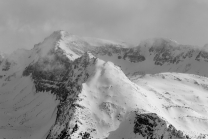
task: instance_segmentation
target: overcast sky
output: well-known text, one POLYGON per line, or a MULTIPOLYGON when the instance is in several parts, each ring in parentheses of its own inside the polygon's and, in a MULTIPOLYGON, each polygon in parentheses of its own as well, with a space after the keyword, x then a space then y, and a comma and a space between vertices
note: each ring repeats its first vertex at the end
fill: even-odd
POLYGON ((123 41, 134 44, 138 44, 142 40, 150 38, 161 37, 169 38, 175 40, 179 43, 196 45, 201 46, 208 42, 208 0, 0 0, 0 51, 10 52, 18 48, 24 48, 31 49, 33 45, 39 42, 56 30, 65 30, 73 34, 82 36, 95 37, 113 40, 123 41))

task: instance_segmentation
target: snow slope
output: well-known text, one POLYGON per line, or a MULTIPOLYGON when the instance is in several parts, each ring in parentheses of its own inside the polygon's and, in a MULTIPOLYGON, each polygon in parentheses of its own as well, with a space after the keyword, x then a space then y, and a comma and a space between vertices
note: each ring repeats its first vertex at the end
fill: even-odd
POLYGON ((145 94, 148 94, 149 101, 153 100, 152 104, 158 108, 161 115, 171 123, 178 129, 188 132, 195 132, 207 134, 208 132, 207 128, 208 122, 208 116, 207 118, 208 110, 208 106, 207 104, 208 100, 208 96, 207 92, 208 90, 207 86, 208 78, 190 74, 172 73, 159 73, 161 74, 150 75, 146 75, 142 77, 137 78, 134 76, 132 80, 139 86, 144 89, 145 94))
POLYGON ((162 138, 167 139, 172 138, 176 139, 187 138, 206 138, 208 133, 208 77, 208 56, 207 47, 200 49, 190 46, 184 46, 170 40, 164 39, 156 39, 144 41, 138 47, 131 47, 128 44, 92 38, 88 38, 72 35, 64 31, 56 31, 42 42, 35 45, 33 49, 29 50, 20 49, 9 55, 0 57, 0 138, 13 139, 79 139, 77 138, 86 139, 92 138, 101 139, 130 139, 162 138))

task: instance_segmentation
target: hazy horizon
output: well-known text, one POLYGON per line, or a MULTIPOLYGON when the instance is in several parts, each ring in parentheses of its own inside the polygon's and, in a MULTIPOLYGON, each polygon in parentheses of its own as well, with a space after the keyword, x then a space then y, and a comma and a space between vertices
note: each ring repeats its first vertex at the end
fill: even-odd
POLYGON ((80 36, 92 37, 125 42, 131 44, 138 45, 140 41, 152 38, 168 38, 176 41, 181 44, 185 44, 198 46, 202 46, 208 43, 208 1, 204 0, 134 0, 85 0, 45 0, 41 1, 27 0, 18 0, 20 1, 10 0, 5 1, 0 0, 0 52, 10 53, 19 48, 31 49, 36 44, 42 41, 53 32, 59 30, 64 30, 73 34, 80 36))

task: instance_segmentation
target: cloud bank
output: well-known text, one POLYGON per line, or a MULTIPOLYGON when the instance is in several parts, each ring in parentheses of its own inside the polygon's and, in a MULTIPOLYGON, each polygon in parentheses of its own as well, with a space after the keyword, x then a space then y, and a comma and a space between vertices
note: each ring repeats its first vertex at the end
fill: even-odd
POLYGON ((56 30, 65 30, 73 34, 82 36, 95 37, 113 40, 123 41, 134 44, 138 44, 142 40, 150 38, 161 37, 169 38, 177 41, 183 44, 189 44, 201 46, 208 42, 208 0, 40 0, 0 0, 0 51, 10 52, 18 48, 25 48, 29 49, 33 47, 34 44, 39 42, 56 30))

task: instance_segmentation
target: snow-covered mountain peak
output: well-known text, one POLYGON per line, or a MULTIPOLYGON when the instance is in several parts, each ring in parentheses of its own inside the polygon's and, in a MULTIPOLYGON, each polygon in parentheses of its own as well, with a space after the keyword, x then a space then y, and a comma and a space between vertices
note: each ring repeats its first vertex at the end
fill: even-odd
POLYGON ((59 42, 60 40, 62 36, 62 35, 61 31, 57 31, 53 33, 49 36, 50 37, 45 38, 43 42, 40 43, 35 45, 34 47, 34 51, 35 49, 37 53, 42 57, 46 56, 49 52, 57 47, 58 40, 59 42))
POLYGON ((208 87, 207 68, 208 70, 207 53, 205 50, 197 49, 180 44, 168 39, 154 39, 142 42, 136 47, 129 47, 128 44, 94 38, 81 37, 70 34, 64 31, 56 31, 40 43, 30 50, 18 50, 11 55, 3 59, 0 67, 0 138, 13 139, 89 139, 145 139, 149 138, 158 139, 176 139, 205 138, 208 133, 208 110, 207 93, 208 87))

